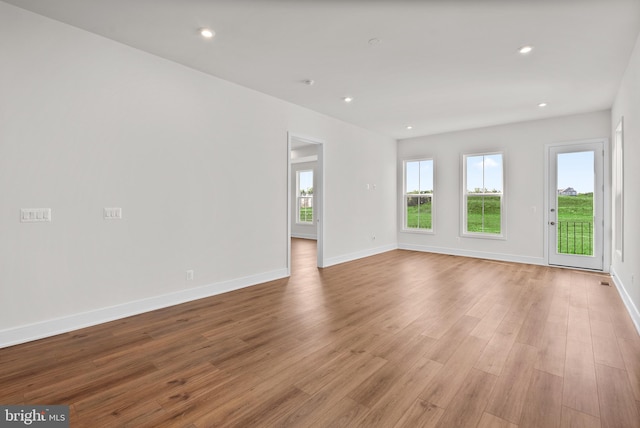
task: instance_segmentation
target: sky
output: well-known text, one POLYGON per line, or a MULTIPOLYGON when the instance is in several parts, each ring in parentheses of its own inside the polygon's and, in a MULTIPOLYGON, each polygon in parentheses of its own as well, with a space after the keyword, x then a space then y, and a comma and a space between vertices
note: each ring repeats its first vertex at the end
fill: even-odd
POLYGON ((496 190, 503 192, 503 163, 501 154, 492 154, 494 155, 466 156, 467 166, 467 190, 472 191, 476 188, 482 189, 485 188, 489 191, 496 190))
POLYGON ((572 187, 579 193, 589 193, 594 191, 594 154, 591 150, 586 152, 564 153, 558 155, 557 164, 557 185, 558 189, 563 189, 568 187, 572 187))
MULTIPOLYGON (((557 168, 558 172, 557 185, 558 189, 572 187, 579 193, 586 193, 593 192, 594 184, 594 155, 592 151, 587 152, 565 153, 558 155, 557 168)), ((479 188, 495 189, 502 191, 502 158, 500 154, 493 155, 467 156, 467 189, 472 190, 479 188)), ((407 192, 433 190, 433 160, 423 161, 406 161, 407 192)))
POLYGON ((406 161, 406 167, 407 187, 406 189, 407 193, 417 191, 424 191, 433 190, 433 160, 426 160, 422 161, 406 161))
POLYGON ((308 170, 304 171, 299 171, 298 178, 299 182, 298 183, 298 188, 301 190, 306 190, 310 188, 313 188, 313 171, 311 170, 308 170))

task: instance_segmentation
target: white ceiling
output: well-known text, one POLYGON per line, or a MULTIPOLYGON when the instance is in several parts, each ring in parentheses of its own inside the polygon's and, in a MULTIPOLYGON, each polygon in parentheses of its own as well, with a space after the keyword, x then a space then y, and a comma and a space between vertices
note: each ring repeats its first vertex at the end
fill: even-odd
POLYGON ((245 0, 4 0, 10 3, 219 77, 395 138, 402 138, 610 108, 640 29, 640 0, 245 0), (217 36, 206 42, 196 32, 201 27, 211 27, 217 36), (518 47, 529 44, 536 48, 526 57, 517 53, 518 47), (347 94, 355 98, 349 105, 341 101, 347 94), (313 87, 301 83, 304 79, 314 79, 313 87), (549 104, 544 110, 536 106, 542 100, 549 104), (381 42, 372 46, 367 41, 377 37, 381 42))

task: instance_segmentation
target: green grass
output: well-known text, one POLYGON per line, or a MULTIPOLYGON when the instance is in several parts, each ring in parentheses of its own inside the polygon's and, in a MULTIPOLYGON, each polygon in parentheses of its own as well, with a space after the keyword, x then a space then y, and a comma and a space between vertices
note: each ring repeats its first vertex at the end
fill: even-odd
POLYGON ((407 213, 406 226, 407 228, 416 229, 428 230, 432 229, 432 200, 429 196, 424 198, 420 198, 422 203, 421 204, 411 205, 408 201, 406 209, 407 213))
MULTIPOLYGON (((563 227, 558 232, 558 252, 564 254, 593 255, 593 193, 574 196, 558 196, 558 206, 557 227, 563 227)), ((500 196, 477 196, 469 195, 467 201, 467 231, 494 234, 501 234, 500 209, 500 196)), ((411 205, 406 201, 407 220, 406 227, 416 229, 432 229, 432 204, 429 197, 423 204, 411 205)))
POLYGON ((576 196, 558 196, 558 219, 562 221, 576 221, 593 222, 593 193, 588 193, 586 194, 580 194, 576 196))
POLYGON ((303 207, 299 209, 300 213, 299 222, 312 222, 313 220, 313 207, 303 207))
POLYGON ((477 232, 493 234, 501 234, 500 210, 501 196, 475 196, 469 195, 467 198, 467 232, 477 232))
POLYGON ((432 229, 432 215, 430 209, 423 206, 414 206, 412 207, 408 207, 407 212, 407 223, 406 227, 409 228, 429 230, 432 229))
POLYGON ((558 214, 557 218, 558 236, 558 252, 562 254, 570 254, 593 255, 593 193, 588 193, 575 196, 558 196, 558 214))

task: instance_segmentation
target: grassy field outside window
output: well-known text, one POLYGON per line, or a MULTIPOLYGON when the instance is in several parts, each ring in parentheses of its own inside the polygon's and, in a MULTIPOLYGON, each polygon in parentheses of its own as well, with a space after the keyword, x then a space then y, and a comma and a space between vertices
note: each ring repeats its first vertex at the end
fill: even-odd
POLYGON ((594 227, 594 206, 593 193, 586 193, 573 196, 558 195, 557 208, 557 231, 558 253, 562 254, 593 255, 594 227))
POLYGON ((309 224, 313 223, 313 170, 303 170, 297 171, 296 178, 296 191, 297 211, 298 213, 296 223, 309 224))
POLYGON ((404 161, 404 201, 403 205, 404 215, 404 222, 403 229, 408 230, 412 230, 429 231, 433 230, 433 204, 434 200, 433 187, 433 172, 434 164, 432 159, 425 159, 421 160, 404 161))
POLYGON ((503 213, 504 209, 503 192, 503 155, 499 153, 489 153, 491 154, 463 155, 464 163, 463 216, 464 234, 499 236, 503 234, 503 213))
MULTIPOLYGON (((594 208, 593 193, 586 193, 575 196, 558 195, 558 214, 556 223, 558 242, 558 254, 593 255, 594 235, 594 208)), ((467 196, 467 229, 473 232, 500 233, 500 212, 501 196, 479 196, 471 194, 467 196)))
POLYGON ((467 232, 475 232, 497 234, 501 234, 501 196, 487 195, 477 195, 469 194, 467 197, 467 232))

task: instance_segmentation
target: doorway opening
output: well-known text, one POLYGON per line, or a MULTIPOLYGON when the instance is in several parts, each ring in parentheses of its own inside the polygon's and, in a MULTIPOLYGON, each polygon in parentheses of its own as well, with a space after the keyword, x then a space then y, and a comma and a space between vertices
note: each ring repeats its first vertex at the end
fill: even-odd
POLYGON ((324 168, 323 157, 324 145, 322 141, 312 138, 289 134, 288 139, 287 161, 288 169, 287 228, 287 272, 291 275, 292 264, 291 257, 292 239, 303 239, 315 241, 316 267, 324 267, 323 245, 324 241, 323 229, 324 211, 324 168))
POLYGON ((604 141, 578 143, 548 146, 548 165, 547 240, 548 264, 553 265, 595 270, 604 270, 604 213, 605 197, 604 174, 604 141))
POLYGON ((291 264, 291 277, 300 277, 309 278, 318 274, 317 263, 317 248, 316 244, 313 240, 291 237, 291 251, 292 255, 291 264))

